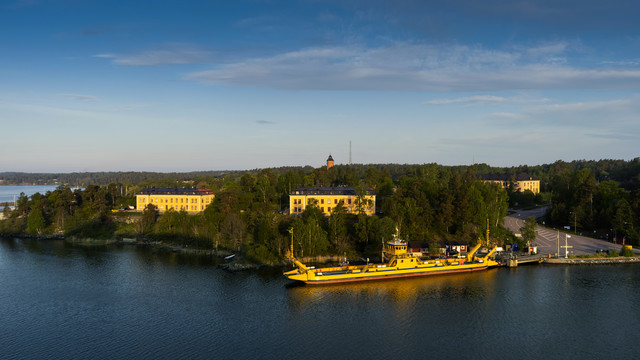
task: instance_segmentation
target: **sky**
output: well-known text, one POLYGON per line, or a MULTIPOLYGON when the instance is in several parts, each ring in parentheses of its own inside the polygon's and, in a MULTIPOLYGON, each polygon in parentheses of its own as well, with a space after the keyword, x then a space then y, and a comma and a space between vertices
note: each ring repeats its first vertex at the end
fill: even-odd
POLYGON ((422 0, 184 1, 0 0, 0 171, 47 172, 105 171, 162 171, 238 170, 287 166, 322 166, 331 153, 337 164, 349 164, 350 149, 353 163, 377 163, 467 165, 482 163, 500 167, 542 164, 583 159, 633 159, 640 155, 640 3, 635 1, 422 0))

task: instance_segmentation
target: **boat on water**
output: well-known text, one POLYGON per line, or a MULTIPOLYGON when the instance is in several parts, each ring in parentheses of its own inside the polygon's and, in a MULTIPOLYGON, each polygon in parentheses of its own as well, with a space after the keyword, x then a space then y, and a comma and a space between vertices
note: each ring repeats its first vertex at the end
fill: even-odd
POLYGON ((485 254, 481 254, 477 251, 483 246, 482 240, 462 258, 447 258, 423 260, 409 250, 407 242, 400 239, 396 232, 391 240, 383 244, 382 263, 376 264, 354 265, 345 264, 340 266, 316 268, 312 266, 307 266, 294 257, 293 250, 293 240, 290 249, 285 256, 297 268, 283 273, 291 280, 303 282, 307 284, 326 284, 389 279, 479 271, 482 271, 500 264, 490 258, 496 250, 496 245, 485 254))

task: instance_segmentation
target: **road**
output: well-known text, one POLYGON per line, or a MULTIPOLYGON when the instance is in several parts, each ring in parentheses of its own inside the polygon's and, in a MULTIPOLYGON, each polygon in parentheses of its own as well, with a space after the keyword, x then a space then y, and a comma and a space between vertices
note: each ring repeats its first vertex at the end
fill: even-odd
MULTIPOLYGON (((551 254, 552 257, 559 252, 562 258, 565 254, 565 234, 556 230, 546 228, 538 225, 536 229, 536 238, 534 242, 534 246, 538 246, 538 254, 551 254)), ((586 237, 575 234, 567 234, 571 237, 566 239, 567 246, 570 246, 569 251, 569 255, 574 255, 593 254, 598 250, 614 250, 620 253, 621 245, 601 240, 586 237)), ((546 208, 540 208, 538 209, 518 211, 504 218, 504 223, 505 227, 514 233, 519 234, 521 229, 524 225, 524 219, 531 216, 539 217, 545 214, 546 208)), ((635 253, 639 251, 634 249, 635 253)))

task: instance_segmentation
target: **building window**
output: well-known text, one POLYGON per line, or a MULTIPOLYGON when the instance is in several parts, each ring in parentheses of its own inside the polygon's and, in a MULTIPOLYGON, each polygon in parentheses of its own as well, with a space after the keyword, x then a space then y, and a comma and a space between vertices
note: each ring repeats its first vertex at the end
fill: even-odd
POLYGON ((324 207, 321 207, 321 211, 324 212, 324 207))
POLYGON ((327 202, 329 204, 331 204, 331 199, 328 199, 327 202))
POLYGON ((321 204, 324 204, 324 199, 321 199, 321 204))

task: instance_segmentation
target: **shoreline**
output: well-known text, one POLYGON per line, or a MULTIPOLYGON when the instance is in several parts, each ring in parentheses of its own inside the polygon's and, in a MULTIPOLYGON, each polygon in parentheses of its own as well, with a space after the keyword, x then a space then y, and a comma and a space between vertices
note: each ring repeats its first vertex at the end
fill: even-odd
MULTIPOLYGON (((159 241, 151 240, 141 240, 132 238, 112 239, 89 239, 70 237, 66 237, 60 234, 52 235, 33 235, 23 234, 17 235, 0 235, 3 238, 9 238, 13 237, 40 240, 61 240, 72 245, 83 246, 108 246, 112 245, 123 246, 150 247, 160 251, 170 253, 176 253, 188 256, 200 256, 217 257, 223 259, 227 256, 235 253, 229 250, 203 249, 184 247, 159 241)), ((630 257, 620 257, 584 258, 543 258, 542 263, 554 265, 587 265, 640 263, 640 256, 630 257)), ((254 269, 258 269, 264 267, 279 267, 286 266, 288 262, 284 261, 274 264, 257 263, 247 261, 242 256, 238 256, 236 260, 218 265, 222 269, 233 272, 254 269)), ((318 264, 325 264, 342 260, 344 256, 334 255, 325 255, 321 256, 305 257, 304 259, 307 263, 318 264)))
POLYGON ((614 264, 640 263, 640 257, 621 257, 617 257, 607 258, 606 257, 600 258, 573 258, 543 259, 543 263, 548 264, 580 265, 614 264))

